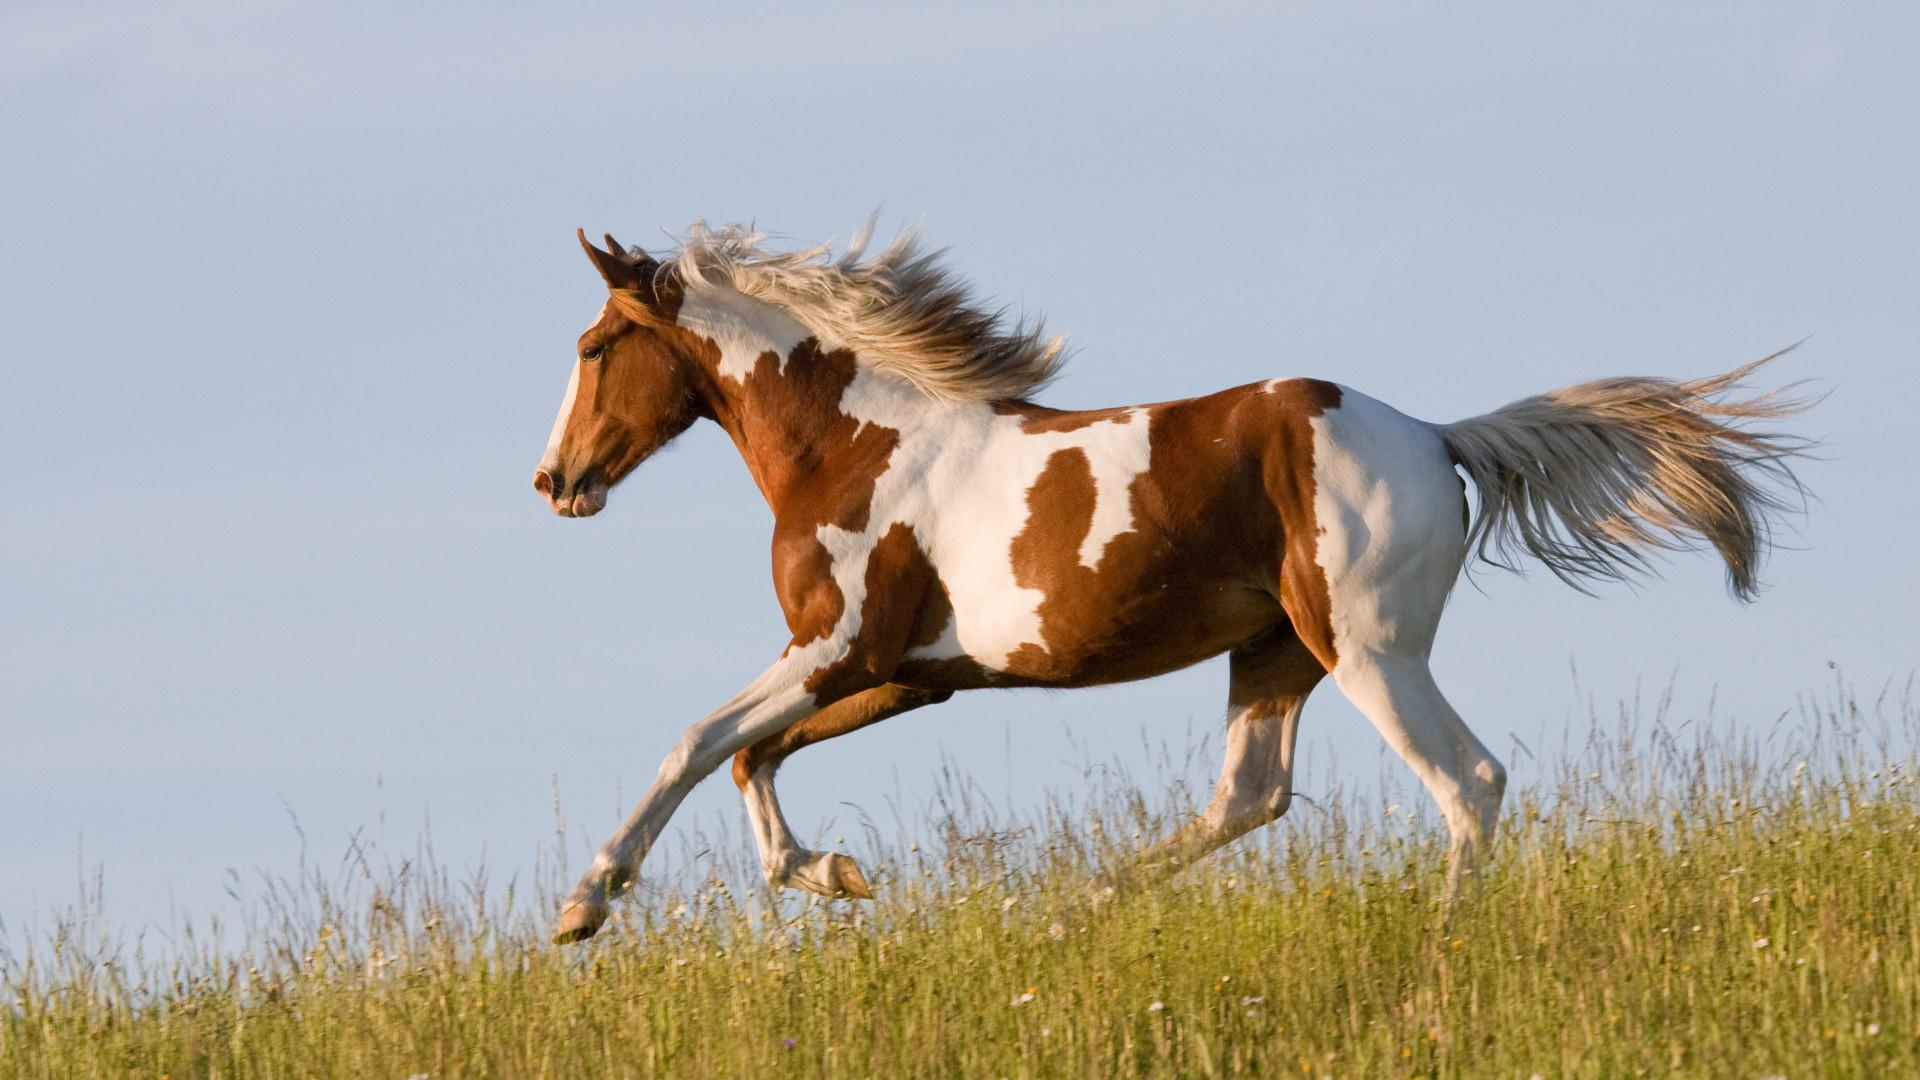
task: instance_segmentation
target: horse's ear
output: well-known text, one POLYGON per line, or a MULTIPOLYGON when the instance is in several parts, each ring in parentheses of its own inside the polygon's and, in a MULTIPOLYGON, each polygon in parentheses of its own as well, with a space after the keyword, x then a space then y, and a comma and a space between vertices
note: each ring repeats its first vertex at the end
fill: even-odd
POLYGON ((643 250, 638 248, 631 249, 619 243, 611 234, 603 234, 609 251, 625 259, 637 269, 644 269, 648 272, 658 267, 659 263, 643 250))
POLYGON ((582 228, 577 234, 584 249, 611 289, 638 289, 650 285, 659 263, 643 254, 637 259, 626 256, 618 243, 609 235, 605 237, 611 251, 602 251, 587 241, 582 228))

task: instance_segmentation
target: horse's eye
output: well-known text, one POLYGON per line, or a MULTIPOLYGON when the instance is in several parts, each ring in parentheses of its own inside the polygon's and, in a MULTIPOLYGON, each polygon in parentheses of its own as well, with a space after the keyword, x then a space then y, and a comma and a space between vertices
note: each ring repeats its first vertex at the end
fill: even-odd
POLYGON ((605 348, 604 345, 595 345, 581 352, 581 356, 582 360, 591 362, 600 360, 603 357, 605 348))

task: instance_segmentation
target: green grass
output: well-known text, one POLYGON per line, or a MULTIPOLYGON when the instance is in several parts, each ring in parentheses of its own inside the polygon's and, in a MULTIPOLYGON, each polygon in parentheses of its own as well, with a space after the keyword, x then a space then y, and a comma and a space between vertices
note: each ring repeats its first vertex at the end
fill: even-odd
POLYGON ((1920 719, 1903 701, 1869 723, 1845 696, 1795 729, 1745 737, 1699 723, 1637 735, 1630 725, 1547 768, 1520 759, 1513 772, 1543 778, 1511 792, 1494 861, 1478 894, 1450 907, 1438 903, 1445 841, 1435 829, 1356 795, 1324 799, 1171 883, 1088 902, 1089 875, 1165 828, 1177 812, 1121 782, 1023 823, 984 811, 950 782, 945 807, 905 831, 924 851, 870 844, 865 862, 880 897, 871 904, 782 900, 740 882, 735 854, 656 881, 589 945, 549 947, 552 890, 531 899, 411 866, 375 873, 368 859, 263 894, 245 925, 180 943, 159 959, 128 951, 78 914, 5 963, 12 1008, 0 1010, 0 1077, 711 1077, 1333 1076, 1337 1077, 1868 1076, 1920 1074, 1920 797, 1908 748, 1920 719))

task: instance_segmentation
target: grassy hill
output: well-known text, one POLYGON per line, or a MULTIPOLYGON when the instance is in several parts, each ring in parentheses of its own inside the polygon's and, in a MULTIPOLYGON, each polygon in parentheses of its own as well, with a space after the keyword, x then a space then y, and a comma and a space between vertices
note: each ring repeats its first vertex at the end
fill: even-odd
POLYGON ((1415 814, 1356 796, 1324 799, 1172 882, 1107 896, 1087 889, 1091 875, 1164 829, 1183 807, 1119 784, 1022 823, 952 795, 903 848, 870 841, 864 860, 879 899, 869 904, 781 899, 743 882, 735 846, 650 885, 589 945, 551 947, 552 890, 519 896, 412 864, 376 872, 368 859, 266 893, 227 946, 183 944, 162 959, 131 954, 78 914, 4 966, 12 1007, 0 1000, 0 1077, 430 1077, 1361 1077, 1868 1076, 1920 1074, 1920 770, 1908 753, 1920 716, 1903 702, 1870 719, 1846 697, 1785 735, 1744 737, 1700 724, 1599 736, 1511 793, 1495 858, 1476 896, 1439 903, 1445 837, 1415 814))

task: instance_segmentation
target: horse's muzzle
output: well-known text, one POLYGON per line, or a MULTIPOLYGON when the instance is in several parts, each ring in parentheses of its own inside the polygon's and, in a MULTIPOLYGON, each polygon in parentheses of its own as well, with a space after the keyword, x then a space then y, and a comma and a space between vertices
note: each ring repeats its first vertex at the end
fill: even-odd
POLYGON ((536 470, 534 488, 548 498, 551 507, 557 515, 565 517, 590 517, 604 508, 607 500, 607 486, 594 480, 592 472, 574 481, 570 490, 565 477, 543 466, 536 470))

